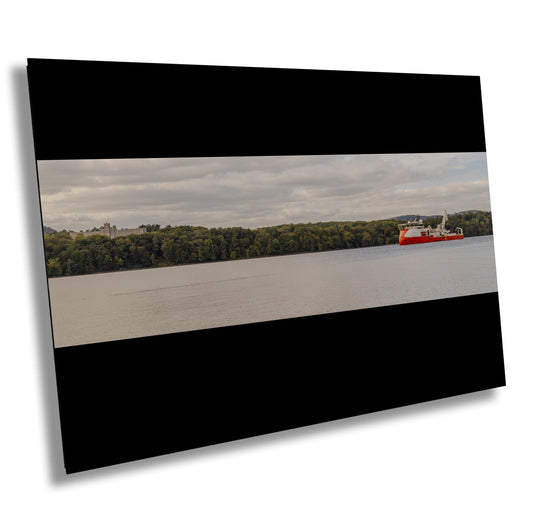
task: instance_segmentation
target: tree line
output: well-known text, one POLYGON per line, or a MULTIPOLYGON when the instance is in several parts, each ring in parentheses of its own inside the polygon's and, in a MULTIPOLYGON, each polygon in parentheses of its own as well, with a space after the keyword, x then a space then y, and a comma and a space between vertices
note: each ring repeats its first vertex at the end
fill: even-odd
MULTIPOLYGON (((253 229, 239 227, 219 228, 209 228, 194 226, 173 226, 145 225, 147 233, 123 236, 110 239, 103 235, 84 236, 80 234, 73 239, 66 230, 44 235, 47 272, 49 277, 68 276, 101 272, 250 258, 397 244, 398 240, 398 221, 393 219, 371 221, 356 221, 289 224, 253 229)), ((478 211, 449 215, 447 228, 462 227, 466 237, 492 234, 491 212, 478 211)), ((434 227, 441 222, 441 217, 426 218, 424 224, 434 227)))

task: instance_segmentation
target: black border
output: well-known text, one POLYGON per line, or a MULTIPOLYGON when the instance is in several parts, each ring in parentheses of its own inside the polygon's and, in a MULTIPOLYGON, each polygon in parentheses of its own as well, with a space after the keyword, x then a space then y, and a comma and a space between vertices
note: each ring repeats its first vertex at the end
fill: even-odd
POLYGON ((28 70, 36 155, 36 160, 57 159, 272 155, 351 154, 430 152, 485 152, 485 141, 479 76, 464 76, 260 68, 28 59, 28 70))
MULTIPOLYGON (((65 467, 71 473, 159 455, 274 432, 505 385, 498 293, 478 295, 214 329, 54 349, 65 467), (405 322, 414 309, 422 321, 443 313, 453 321, 453 331, 427 330, 411 331, 405 322), (483 324, 473 323, 472 313, 484 313, 483 324)), ((479 77, 363 72, 31 59, 27 60, 36 160, 107 158, 443 152, 484 152, 485 142, 479 77)))

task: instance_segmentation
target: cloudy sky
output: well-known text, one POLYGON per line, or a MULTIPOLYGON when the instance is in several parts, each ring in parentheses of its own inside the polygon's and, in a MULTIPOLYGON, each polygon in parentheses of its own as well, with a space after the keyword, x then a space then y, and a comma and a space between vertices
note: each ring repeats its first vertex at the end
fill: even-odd
POLYGON ((38 170, 44 225, 57 229, 84 230, 110 222, 118 227, 137 227, 141 224, 199 225, 211 228, 237 226, 252 228, 288 223, 340 220, 373 220, 406 214, 439 215, 445 208, 449 213, 472 209, 490 210, 489 189, 485 153, 431 154, 243 157, 39 161, 38 170))

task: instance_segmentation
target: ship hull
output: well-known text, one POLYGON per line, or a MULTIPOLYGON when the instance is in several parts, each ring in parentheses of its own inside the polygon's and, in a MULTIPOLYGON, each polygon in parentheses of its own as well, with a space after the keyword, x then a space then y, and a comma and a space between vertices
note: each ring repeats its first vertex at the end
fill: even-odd
POLYGON ((465 235, 459 234, 448 235, 436 236, 416 236, 410 237, 400 234, 399 243, 400 245, 404 245, 419 244, 436 242, 440 241, 457 240, 463 239, 465 235))

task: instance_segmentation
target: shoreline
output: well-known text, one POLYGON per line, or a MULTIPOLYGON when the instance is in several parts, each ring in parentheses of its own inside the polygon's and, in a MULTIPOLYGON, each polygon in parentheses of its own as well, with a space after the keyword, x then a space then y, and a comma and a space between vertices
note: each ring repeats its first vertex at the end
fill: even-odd
MULTIPOLYGON (((360 249, 369 249, 395 246, 399 246, 399 243, 392 244, 385 244, 377 246, 367 246, 347 248, 334 249, 322 251, 300 252, 251 257, 252 258, 245 258, 218 260, 214 260, 199 262, 194 262, 178 264, 160 265, 156 265, 149 267, 130 268, 111 271, 105 271, 83 274, 78 274, 65 276, 47 277, 47 281, 54 280, 58 280, 76 277, 94 276, 115 273, 121 273, 148 270, 165 269, 175 267, 182 267, 194 265, 203 265, 219 263, 227 263, 262 259, 269 258, 305 255, 313 255, 323 253, 327 253, 360 249)), ((488 236, 493 237, 493 233, 489 235, 480 235, 465 237, 464 240, 475 238, 486 237, 488 236)), ((433 242, 436 244, 441 242, 433 242)))

